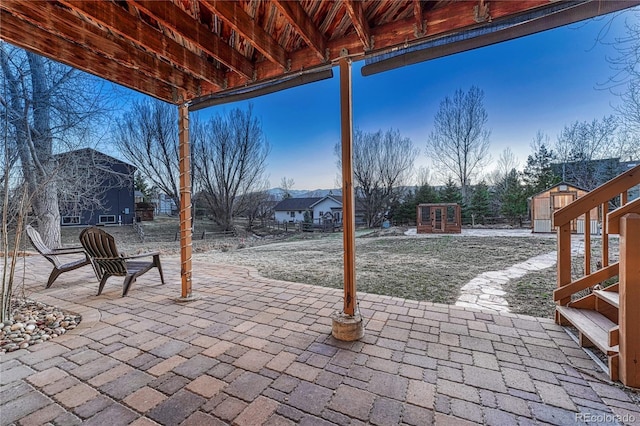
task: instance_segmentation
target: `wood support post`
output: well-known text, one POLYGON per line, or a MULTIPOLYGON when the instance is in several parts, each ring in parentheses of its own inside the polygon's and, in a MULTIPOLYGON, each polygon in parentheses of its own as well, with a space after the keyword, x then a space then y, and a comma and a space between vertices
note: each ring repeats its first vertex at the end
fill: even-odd
POLYGON ((180 211, 179 215, 180 223, 181 284, 182 288, 180 300, 188 300, 192 299, 192 226, 191 222, 192 218, 191 207, 191 175, 189 129, 189 112, 187 104, 179 106, 179 157, 180 211))
POLYGON ((584 244, 585 248, 584 259, 584 275, 591 275, 591 220, 590 211, 586 211, 584 217, 584 244))
MULTIPOLYGON (((558 258, 558 264, 557 287, 559 288, 571 283, 571 266, 572 262, 571 247, 571 222, 558 226, 557 232, 558 248, 557 254, 558 258)), ((570 301, 570 297, 566 297, 556 302, 560 305, 567 305, 570 301)), ((556 312, 556 322, 560 324, 560 318, 556 312)))
POLYGON ((601 257, 601 262, 603 268, 609 265, 609 225, 606 219, 609 211, 609 202, 602 203, 602 215, 603 219, 601 223, 602 226, 601 231, 602 238, 601 257))
POLYGON ((629 387, 640 388, 640 340, 639 336, 640 312, 638 305, 640 301, 640 245, 638 241, 640 237, 640 215, 636 213, 624 215, 620 220, 620 259, 619 282, 619 298, 620 302, 619 311, 619 377, 622 383, 629 387))
POLYGON ((344 273, 344 307, 343 312, 337 312, 332 315, 332 334, 335 339, 346 341, 353 341, 362 338, 364 334, 364 328, 362 318, 357 308, 356 293, 355 252, 355 209, 352 160, 353 156, 352 90, 351 69, 351 61, 347 58, 341 58, 339 62, 340 72, 341 131, 341 139, 342 149, 341 153, 342 171, 343 225, 344 273))
POLYGON ((352 316, 355 314, 356 300, 355 255, 355 219, 354 196, 352 158, 353 144, 352 90, 351 61, 346 58, 341 58, 339 63, 340 71, 341 131, 341 140, 342 154, 341 158, 342 170, 343 225, 344 274, 344 314, 352 316))

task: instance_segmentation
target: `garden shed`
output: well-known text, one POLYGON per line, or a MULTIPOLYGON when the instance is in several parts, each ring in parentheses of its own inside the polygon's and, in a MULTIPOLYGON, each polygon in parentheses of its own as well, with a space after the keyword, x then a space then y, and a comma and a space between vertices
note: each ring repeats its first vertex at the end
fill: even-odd
MULTIPOLYGON (((565 182, 561 182, 535 195, 530 198, 530 204, 532 228, 532 233, 545 233, 556 232, 552 222, 553 213, 558 210, 566 206, 575 200, 586 195, 588 191, 571 184, 565 182)), ((599 221, 600 217, 598 208, 594 208, 589 215, 591 234, 599 234, 599 221)), ((584 233, 584 229, 585 217, 582 215, 572 222, 572 232, 584 233)))
POLYGON ((417 207, 417 233, 461 233, 461 208, 459 204, 455 203, 442 203, 438 204, 419 204, 417 207))

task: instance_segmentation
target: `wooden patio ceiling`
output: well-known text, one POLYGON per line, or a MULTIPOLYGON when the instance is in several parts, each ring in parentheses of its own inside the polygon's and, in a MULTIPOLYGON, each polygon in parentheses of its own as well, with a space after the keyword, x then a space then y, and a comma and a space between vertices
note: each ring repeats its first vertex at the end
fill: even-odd
MULTIPOLYGON (((484 0, 464 1, 442 0, 246 0, 230 1, 208 0, 119 0, 95 1, 73 0, 29 1, 3 0, 0 4, 0 39, 162 100, 175 104, 201 100, 213 95, 230 93, 237 89, 280 80, 329 67, 345 56, 358 60, 408 48, 421 43, 488 27, 529 15, 550 16, 559 5, 582 7, 591 6, 586 16, 576 14, 572 21, 636 5, 637 1, 592 0, 568 2, 544 0, 484 0)), ((492 39, 474 44, 488 44, 504 37, 498 32, 492 39)))

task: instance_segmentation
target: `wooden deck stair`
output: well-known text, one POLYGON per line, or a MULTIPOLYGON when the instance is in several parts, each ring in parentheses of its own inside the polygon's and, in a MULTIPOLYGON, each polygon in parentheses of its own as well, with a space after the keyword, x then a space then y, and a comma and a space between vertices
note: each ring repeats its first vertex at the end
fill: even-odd
POLYGON ((619 294, 617 291, 601 290, 595 290, 594 293, 598 298, 605 301, 615 308, 619 308, 619 294))
POLYGON ((571 325, 577 329, 581 346, 596 348, 607 356, 611 380, 620 380, 627 386, 640 387, 640 368, 636 359, 640 349, 640 277, 637 268, 640 258, 640 198, 629 201, 628 190, 640 184, 640 166, 637 166, 554 213, 554 224, 558 231, 558 288, 553 292, 556 303, 556 323, 563 325, 571 325), (585 227, 584 234, 585 251, 582 276, 575 278, 572 266, 572 221, 581 218, 588 222, 593 211, 598 211, 598 219, 602 226, 600 257, 596 270, 593 270, 591 235, 589 227, 585 227), (618 263, 610 263, 609 235, 619 234, 620 248, 618 263), (577 297, 584 291, 618 276, 618 282, 603 289, 594 289, 587 296, 577 297), (612 199, 619 201, 620 207, 610 212, 609 207, 612 199))
POLYGON ((617 354, 619 350, 618 345, 613 346, 609 345, 609 334, 617 325, 605 316, 593 310, 587 309, 574 308, 566 306, 558 306, 557 311, 562 318, 572 324, 579 332, 579 338, 581 346, 586 347, 596 346, 601 351, 608 356, 617 354))

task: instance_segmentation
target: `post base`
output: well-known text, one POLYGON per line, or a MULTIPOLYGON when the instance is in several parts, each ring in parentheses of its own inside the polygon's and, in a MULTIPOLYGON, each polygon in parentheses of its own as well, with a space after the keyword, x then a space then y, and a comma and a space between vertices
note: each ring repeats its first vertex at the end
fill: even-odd
POLYGON ((185 303, 199 300, 200 298, 201 297, 192 293, 185 297, 178 297, 173 300, 176 302, 181 303, 185 303))
POLYGON ((362 317, 358 312, 353 316, 345 314, 342 312, 336 311, 331 315, 332 321, 332 336, 338 340, 345 341, 353 341, 358 340, 364 336, 364 326, 362 317))

